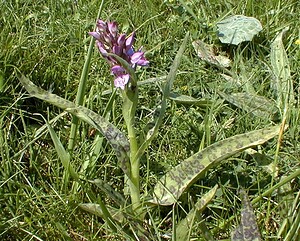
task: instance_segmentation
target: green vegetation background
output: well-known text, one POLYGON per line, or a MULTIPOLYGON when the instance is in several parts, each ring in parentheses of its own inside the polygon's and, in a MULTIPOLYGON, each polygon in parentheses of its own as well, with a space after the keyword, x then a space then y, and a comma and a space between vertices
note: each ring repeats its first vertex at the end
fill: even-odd
MULTIPOLYGON (((276 122, 276 118, 258 117, 225 101, 217 92, 222 91, 228 93, 239 92, 242 88, 227 81, 220 75, 222 71, 199 60, 192 46, 191 41, 199 39, 213 45, 233 60, 231 71, 237 74, 243 87, 251 88, 259 95, 274 99, 274 94, 270 88, 273 76, 270 67, 270 45, 275 36, 286 26, 290 28, 284 38, 284 43, 289 59, 296 100, 291 116, 288 130, 281 144, 276 182, 299 167, 300 154, 299 133, 300 27, 300 4, 298 0, 276 1, 236 1, 198 0, 183 1, 122 0, 118 1, 105 1, 101 19, 116 20, 123 32, 137 31, 137 46, 144 46, 147 58, 151 63, 149 67, 139 71, 139 77, 143 80, 150 78, 165 76, 187 31, 191 33, 191 40, 186 49, 174 87, 175 92, 212 101, 210 106, 185 106, 170 102, 161 133, 144 158, 141 169, 143 190, 147 193, 165 171, 204 147, 230 136, 267 126, 276 122), (223 45, 218 40, 215 23, 230 14, 241 14, 255 17, 261 21, 264 29, 253 41, 236 46, 223 45)), ((17 69, 29 77, 35 84, 60 96, 74 101, 90 38, 87 33, 93 29, 101 1, 24 1, 1 0, 0 5, 0 178, 0 240, 122 240, 121 236, 109 232, 101 219, 78 208, 79 203, 96 201, 101 192, 90 183, 75 192, 70 186, 66 186, 63 168, 58 158, 49 134, 43 129, 36 139, 36 131, 45 124, 44 118, 50 121, 63 111, 35 98, 29 98, 17 79, 17 69), (94 200, 87 194, 87 190, 92 191, 94 200)), ((205 179, 198 181, 183 198, 183 205, 188 211, 190 198, 197 197, 217 183, 221 190, 208 208, 204 216, 210 228, 223 227, 215 233, 216 239, 228 239, 233 226, 238 224, 237 218, 222 226, 227 219, 238 214, 239 204, 237 188, 242 186, 250 190, 249 194, 256 196, 270 187, 272 177, 261 163, 247 154, 242 154, 214 169, 205 179)), ((118 190, 122 191, 122 174, 111 151, 104 142, 100 155, 93 157, 94 139, 98 137, 88 125, 81 123, 79 134, 72 161, 79 170, 88 158, 94 158, 95 164, 87 167, 85 174, 87 179, 101 178, 118 190)), ((299 178, 286 186, 286 191, 276 192, 270 200, 264 200, 255 206, 259 227, 266 240, 282 240, 276 237, 284 221, 291 211, 292 203, 299 192, 299 178)), ((102 115, 109 98, 103 92, 111 88, 111 78, 107 64, 95 49, 90 71, 84 105, 102 115)), ((140 106, 136 120, 141 133, 145 130, 160 99, 159 83, 141 87, 139 102, 140 106)), ((154 221, 162 234, 172 233, 172 208, 160 208, 156 212, 154 221)), ((65 115, 55 122, 54 128, 63 144, 67 146, 72 116, 65 115)), ((119 97, 110 111, 110 121, 123 130, 119 97)), ((259 148, 266 162, 270 163, 275 154, 277 139, 259 148)), ((173 210, 178 221, 184 215, 184 210, 173 210)), ((283 238, 287 230, 281 230, 283 238)), ((194 237, 198 237, 197 228, 194 237)))

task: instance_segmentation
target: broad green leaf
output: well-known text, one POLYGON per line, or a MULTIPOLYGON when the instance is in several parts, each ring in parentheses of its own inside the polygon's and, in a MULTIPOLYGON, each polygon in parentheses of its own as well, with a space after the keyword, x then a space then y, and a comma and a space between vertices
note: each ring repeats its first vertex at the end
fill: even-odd
POLYGON ((195 40, 197 41, 192 42, 192 44, 197 54, 200 59, 212 64, 216 65, 220 67, 224 67, 226 68, 230 66, 231 61, 228 57, 220 55, 215 54, 215 51, 213 45, 209 45, 205 43, 200 40, 195 40))
POLYGON ((188 158, 172 169, 163 176, 154 188, 153 199, 151 202, 162 205, 170 205, 176 202, 181 195, 190 185, 201 177, 207 171, 213 166, 220 164, 221 161, 250 147, 262 144, 275 136, 279 133, 280 126, 273 126, 273 127, 257 130, 247 133, 234 136, 218 142, 211 145, 199 152, 188 158))
POLYGON ((204 210, 208 203, 211 201, 215 194, 217 190, 218 186, 216 185, 200 199, 197 202, 184 219, 179 222, 176 229, 176 240, 179 241, 185 241, 190 239, 188 239, 188 235, 192 230, 192 229, 194 222, 198 219, 199 215, 197 215, 197 212, 200 213, 204 210))
POLYGON ((115 151, 117 157, 120 163, 122 170, 128 175, 130 175, 129 158, 128 160, 129 154, 130 146, 128 141, 124 134, 118 129, 101 116, 90 110, 86 108, 81 106, 77 106, 72 102, 50 93, 40 88, 35 85, 28 79, 24 76, 21 76, 19 79, 29 93, 30 95, 48 102, 76 116, 91 125, 102 133, 107 140, 111 145, 115 151))
POLYGON ((240 194, 241 194, 242 205, 241 218, 241 224, 233 231, 232 236, 232 241, 259 241, 261 240, 261 236, 257 225, 256 220, 251 203, 250 203, 247 195, 245 191, 241 190, 240 194))
POLYGON ((283 30, 277 35, 275 39, 271 45, 271 51, 270 56, 271 60, 271 64, 275 77, 272 83, 272 86, 276 93, 277 97, 277 102, 278 106, 282 112, 286 111, 288 105, 294 103, 294 99, 293 82, 291 76, 289 63, 287 54, 284 48, 284 46, 282 41, 283 35, 288 31, 288 27, 283 30))
POLYGON ((219 94, 225 99, 232 104, 242 109, 259 117, 265 118, 269 117, 273 117, 276 113, 277 111, 276 104, 272 101, 268 99, 265 97, 254 94, 246 93, 239 93, 227 94, 220 92, 219 94))
POLYGON ((211 101, 198 99, 191 97, 192 96, 182 95, 177 93, 171 92, 169 98, 177 103, 187 105, 193 105, 202 107, 206 107, 210 105, 211 105, 211 101))
POLYGON ((262 30, 262 26, 260 22, 260 21, 255 18, 251 17, 247 17, 242 15, 235 15, 227 18, 217 23, 218 33, 219 38, 222 43, 232 44, 237 45, 242 42, 247 41, 251 41, 254 36, 255 35, 262 30))
POLYGON ((47 126, 51 137, 55 147, 57 153, 64 167, 70 175, 70 176, 76 180, 80 179, 77 173, 72 165, 70 161, 70 156, 68 152, 66 151, 61 142, 57 136, 55 132, 51 126, 50 126, 47 121, 47 126))

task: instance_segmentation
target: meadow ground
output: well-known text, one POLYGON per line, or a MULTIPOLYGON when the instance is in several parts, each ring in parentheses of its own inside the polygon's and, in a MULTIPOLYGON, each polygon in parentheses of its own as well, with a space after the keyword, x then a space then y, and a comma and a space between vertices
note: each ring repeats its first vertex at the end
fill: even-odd
MULTIPOLYGON (((36 98, 30 97, 18 78, 20 73, 26 76, 39 87, 71 101, 75 101, 81 76, 86 60, 91 38, 87 33, 94 29, 101 1, 42 0, 30 1, 0 0, 0 7, 0 232, 0 240, 134 240, 135 229, 140 240, 146 237, 141 234, 145 232, 150 240, 181 240, 176 228, 199 199, 217 184, 217 190, 204 209, 199 211, 187 227, 188 231, 186 240, 230 240, 231 232, 239 225, 241 205, 239 190, 244 187, 252 203, 257 223, 263 240, 300 240, 300 165, 299 93, 300 89, 300 4, 299 0, 236 1, 198 0, 180 1, 134 0, 104 1, 100 19, 117 21, 121 32, 128 33, 136 31, 136 46, 142 46, 151 65, 137 70, 138 79, 147 83, 140 86, 135 122, 138 140, 142 140, 153 123, 155 111, 160 105, 164 82, 184 38, 189 31, 187 45, 181 57, 181 61, 158 133, 140 160, 140 190, 144 201, 152 194, 154 186, 162 175, 192 155, 213 144, 232 136, 276 125, 287 124, 287 129, 264 143, 231 156, 211 167, 186 190, 175 205, 167 206, 147 206, 147 212, 141 221, 131 216, 130 203, 124 183, 124 175, 110 146, 94 128, 85 122, 79 122, 73 150, 69 152, 69 160, 82 181, 76 181, 65 167, 53 136, 57 136, 65 150, 70 146, 72 116, 61 109, 36 98), (216 23, 227 16, 236 14, 255 17, 262 23, 263 29, 251 42, 244 42, 238 45, 222 44, 218 38, 216 23), (111 226, 97 213, 92 214, 79 206, 83 203, 103 203, 108 207, 120 210, 115 193, 124 195, 122 210, 124 221, 120 218, 111 226), (213 46, 215 54, 222 54, 231 60, 230 66, 225 68, 208 63, 199 58, 192 44, 197 39, 213 46), (282 54, 280 60, 284 67, 284 76, 273 69, 271 48, 275 38, 288 27, 283 37, 283 45, 287 55, 282 54), (101 183, 97 185, 88 181, 101 178, 101 183), (178 100, 177 96, 192 99, 178 100), (117 192, 109 195, 108 189, 117 192)), ((84 106, 103 116, 121 130, 127 132, 122 115, 122 100, 119 89, 112 95, 112 77, 107 63, 94 47, 89 67, 83 101, 84 106)))

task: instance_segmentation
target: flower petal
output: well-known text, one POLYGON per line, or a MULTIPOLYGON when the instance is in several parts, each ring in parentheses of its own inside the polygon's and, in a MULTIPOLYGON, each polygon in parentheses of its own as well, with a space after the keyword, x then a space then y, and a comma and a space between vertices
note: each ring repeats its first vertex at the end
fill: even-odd
POLYGON ((142 52, 135 52, 131 57, 131 62, 132 64, 136 64, 142 57, 144 53, 142 52))
POLYGON ((121 56, 122 52, 122 48, 119 46, 114 45, 112 49, 112 53, 117 54, 115 55, 121 56))
POLYGON ((129 74, 126 74, 122 75, 118 77, 114 80, 114 84, 116 88, 122 88, 120 89, 124 90, 126 85, 129 81, 129 74))
POLYGON ((106 57, 108 52, 106 50, 104 47, 103 43, 99 41, 97 41, 97 45, 99 50, 102 55, 106 57))
POLYGON ((122 66, 116 65, 114 65, 111 69, 112 74, 114 74, 116 76, 120 76, 124 75, 125 71, 125 70, 122 66))
POLYGON ((122 34, 118 37, 117 42, 117 43, 122 49, 124 46, 126 38, 126 34, 122 34))
POLYGON ((108 29, 111 35, 115 38, 117 36, 118 28, 117 23, 114 21, 110 22, 108 22, 107 25, 108 25, 108 29))
POLYGON ((102 20, 98 19, 96 24, 97 28, 100 32, 106 32, 107 28, 107 23, 102 20))
POLYGON ((147 58, 144 57, 144 52, 135 52, 131 57, 131 62, 132 64, 136 64, 140 66, 145 66, 149 64, 149 61, 145 59, 147 58))
POLYGON ((126 52, 130 49, 131 49, 133 44, 135 40, 135 32, 133 32, 126 40, 126 52))
POLYGON ((89 32, 88 34, 95 38, 95 39, 99 40, 100 38, 100 34, 97 32, 89 32))

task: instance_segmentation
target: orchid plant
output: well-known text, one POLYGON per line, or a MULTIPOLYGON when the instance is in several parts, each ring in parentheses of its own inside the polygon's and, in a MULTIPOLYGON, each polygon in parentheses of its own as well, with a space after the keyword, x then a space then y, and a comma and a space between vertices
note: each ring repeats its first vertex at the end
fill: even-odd
POLYGON ((137 66, 146 66, 150 63, 145 57, 141 47, 135 52, 133 45, 135 41, 135 32, 131 33, 129 37, 124 34, 119 34, 116 21, 108 22, 98 19, 96 26, 96 31, 88 33, 96 39, 96 44, 100 53, 107 61, 111 67, 111 72, 114 77, 114 85, 116 88, 120 88, 123 98, 123 114, 127 127, 130 144, 130 171, 128 174, 129 185, 131 193, 132 204, 135 210, 140 204, 139 169, 139 160, 136 156, 137 149, 138 149, 134 124, 135 111, 137 107, 138 97, 137 78, 135 72, 137 66))
MULTIPOLYGON (((140 224, 131 218, 132 214, 141 222, 145 216, 146 208, 154 205, 169 205, 176 204, 185 190, 211 168, 223 160, 248 148, 263 143, 284 131, 284 126, 274 126, 231 137, 211 145, 188 158, 162 176, 153 189, 153 197, 145 197, 141 196, 140 179, 140 160, 158 132, 161 125, 168 101, 171 96, 171 91, 179 64, 189 37, 187 33, 170 69, 169 73, 162 85, 162 94, 158 117, 153 127, 142 141, 138 142, 134 120, 138 104, 138 79, 136 71, 138 66, 144 67, 149 65, 142 48, 135 49, 134 45, 136 36, 135 31, 128 36, 123 33, 119 33, 117 22, 113 21, 105 21, 98 19, 95 31, 89 33, 93 38, 102 57, 106 59, 109 65, 113 79, 114 87, 118 89, 122 97, 122 113, 127 129, 127 135, 102 116, 82 106, 50 93, 36 86, 24 76, 19 79, 31 95, 46 101, 59 107, 91 125, 100 131, 114 150, 125 176, 125 181, 129 188, 129 193, 131 200, 129 207, 130 215, 123 216, 130 224, 131 233, 140 240, 149 240, 149 236, 140 224)), ((81 208, 103 217, 111 229, 115 231, 122 228, 116 215, 116 210, 105 205, 104 201, 100 198, 98 204, 82 204, 81 208)), ((196 211, 201 212, 213 197, 218 187, 214 187, 195 204, 195 206, 187 216, 178 226, 176 230, 178 240, 186 240, 189 230, 187 226, 192 225, 191 218, 196 211)), ((72 165, 70 150, 66 151, 48 122, 46 123, 63 165, 72 178, 78 183, 85 181, 72 165)), ((118 204, 124 210, 128 211, 128 204, 123 194, 116 191, 100 179, 90 181, 98 186, 118 204)), ((262 194, 260 198, 270 194, 270 192, 262 194)), ((189 97, 189 101, 197 102, 189 97)), ((93 40, 90 46, 95 45, 93 40)), ((208 240, 212 240, 208 234, 208 240)), ((287 178, 285 182, 291 180, 287 178)))

